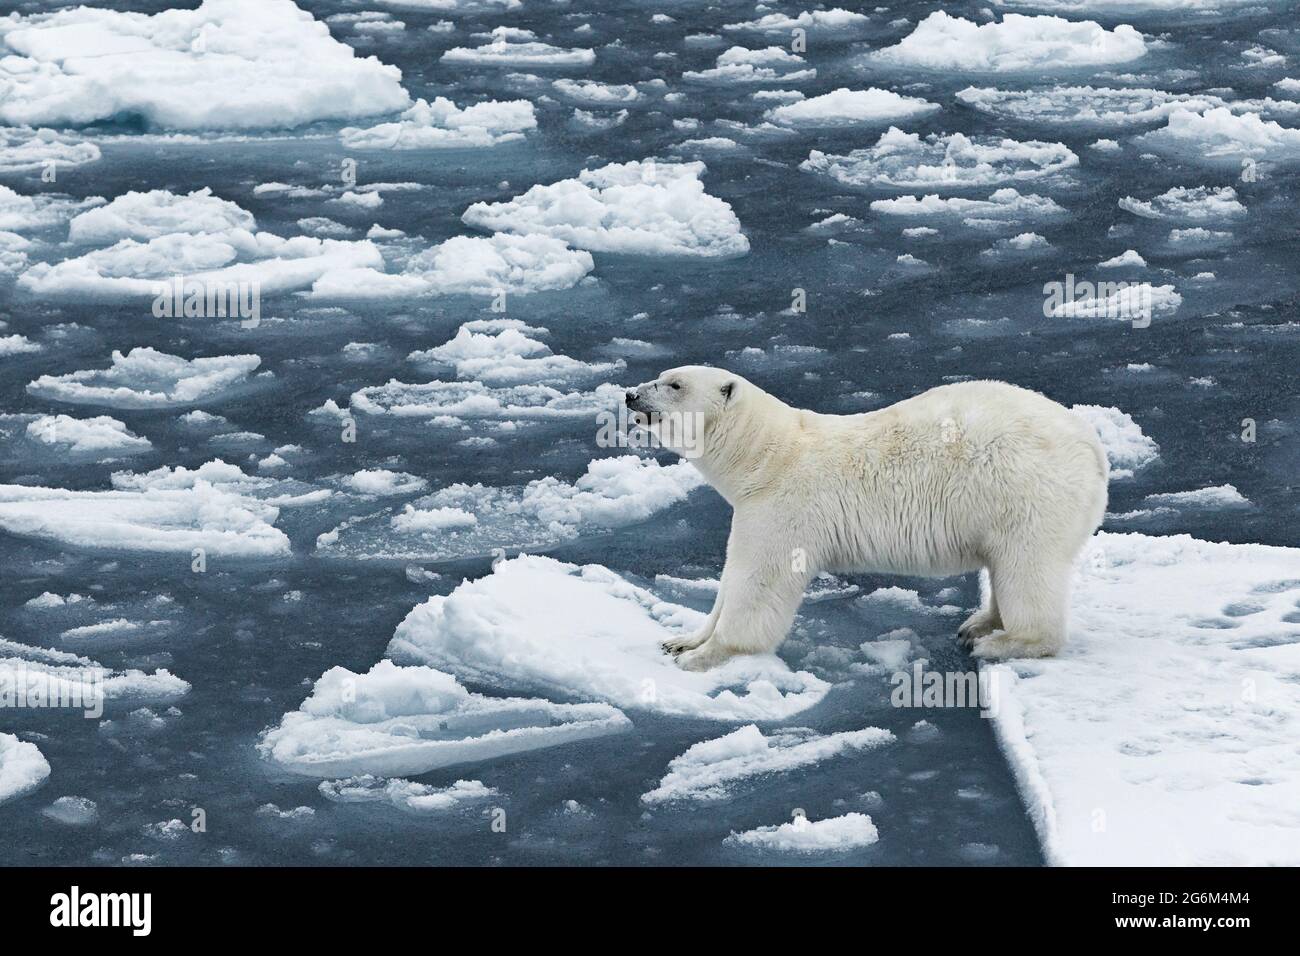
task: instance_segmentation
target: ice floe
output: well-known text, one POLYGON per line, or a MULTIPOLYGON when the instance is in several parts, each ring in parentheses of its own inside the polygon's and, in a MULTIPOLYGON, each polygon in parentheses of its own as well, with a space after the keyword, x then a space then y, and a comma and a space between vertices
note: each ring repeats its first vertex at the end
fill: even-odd
POLYGON ((1078 157, 1064 144, 989 137, 969 137, 961 133, 922 136, 892 127, 873 146, 841 155, 827 154, 815 149, 799 167, 803 170, 825 175, 846 186, 906 189, 959 189, 1043 178, 1078 165, 1078 157))
POLYGON ((103 455, 112 454, 120 455, 146 451, 152 447, 148 439, 136 435, 122 422, 109 416, 98 416, 80 419, 61 414, 37 416, 26 424, 25 433, 29 441, 45 445, 62 453, 103 455))
POLYGON ((1131 416, 1117 408, 1094 405, 1081 404, 1072 406, 1071 411, 1088 421, 1096 430, 1107 455, 1111 470, 1111 478, 1131 477, 1135 471, 1155 461, 1159 455, 1159 448, 1155 441, 1143 433, 1141 428, 1131 416))
POLYGON ((458 780, 448 787, 436 787, 399 778, 387 779, 368 774, 336 780, 323 780, 317 789, 329 800, 340 803, 388 803, 400 809, 415 813, 446 812, 466 803, 479 802, 497 794, 496 790, 476 780, 458 780))
POLYGON ((455 47, 441 54, 441 62, 454 65, 545 68, 552 67, 586 67, 594 63, 596 58, 594 50, 579 48, 562 48, 538 41, 532 31, 507 27, 497 27, 490 33, 490 42, 476 47, 455 47))
POLYGON ((586 363, 568 356, 553 353, 549 346, 519 329, 511 327, 481 332, 476 331, 469 325, 462 325, 453 339, 437 347, 411 353, 409 359, 417 362, 453 368, 457 377, 495 385, 530 383, 560 384, 580 379, 607 376, 624 370, 627 364, 621 359, 608 362, 586 363))
POLYGON ((27 392, 42 398, 76 404, 98 405, 127 409, 160 408, 203 404, 223 399, 248 389, 255 380, 254 373, 262 362, 257 355, 231 355, 186 359, 141 346, 126 353, 113 351, 110 368, 76 371, 61 375, 43 375, 27 385, 27 392))
POLYGON ((888 90, 874 88, 855 90, 841 87, 831 92, 776 107, 764 114, 769 121, 796 127, 828 127, 890 122, 901 119, 925 115, 941 109, 938 105, 916 97, 901 96, 888 90))
POLYGON ((487 237, 454 237, 420 252, 408 259, 400 272, 386 273, 374 268, 341 269, 328 272, 313 282, 311 296, 323 299, 374 298, 401 298, 456 294, 473 295, 526 294, 572 288, 594 269, 594 261, 587 251, 571 248, 564 240, 541 234, 514 235, 498 233, 487 237))
POLYGON ((396 419, 425 419, 437 424, 458 425, 468 421, 490 422, 512 429, 523 423, 579 418, 592 418, 599 412, 616 407, 624 395, 624 386, 604 383, 590 390, 566 390, 547 385, 534 384, 494 387, 478 382, 446 382, 404 383, 394 379, 383 385, 369 386, 352 393, 346 411, 330 398, 311 414, 341 419, 349 414, 387 416, 396 419))
POLYGON ((1093 866, 1294 865, 1300 860, 1300 769, 1293 758, 1300 707, 1291 676, 1300 668, 1300 627, 1295 618, 1300 593, 1300 551, 1289 548, 1205 542, 1182 534, 1168 537, 1100 533, 1075 572, 1069 641, 1059 658, 991 666, 995 725, 1050 863, 1093 866))
POLYGON ((704 480, 687 461, 661 467, 655 460, 628 455, 592 460, 585 473, 571 483, 549 476, 521 486, 490 487, 457 483, 406 505, 401 512, 350 520, 317 538, 318 554, 324 556, 418 560, 450 560, 491 554, 498 549, 536 550, 553 546, 588 532, 618 528, 646 520, 651 515, 682 500, 704 480))
POLYGON ((260 295, 302 289, 334 270, 383 269, 384 259, 376 246, 367 240, 353 242, 302 236, 287 239, 256 229, 254 217, 236 204, 216 197, 206 188, 183 196, 164 190, 125 193, 106 205, 80 213, 69 224, 69 240, 76 245, 94 244, 101 247, 58 262, 34 264, 18 278, 19 288, 36 295, 114 300, 152 298, 157 316, 249 319, 260 310, 260 295))
POLYGON ((922 197, 911 196, 874 200, 870 204, 871 212, 918 219, 959 219, 968 224, 1050 219, 1063 216, 1067 210, 1050 198, 1032 194, 1022 194, 1009 186, 994 191, 986 200, 957 197, 943 198, 936 194, 927 194, 922 197))
POLYGON ((872 845, 879 840, 878 830, 868 815, 853 812, 841 816, 812 821, 800 813, 790 822, 775 826, 768 826, 742 832, 732 832, 724 841, 731 846, 771 851, 806 854, 848 851, 872 845))
POLYGON ((97 161, 102 157, 99 147, 93 143, 76 140, 46 128, 37 130, 21 127, 0 128, 0 172, 14 173, 41 170, 55 173, 97 161))
POLYGON ((84 7, 0 19, 0 44, 8 55, 0 59, 0 120, 12 125, 79 125, 133 115, 152 126, 186 130, 284 128, 326 119, 352 119, 404 109, 410 103, 398 69, 370 57, 362 58, 330 35, 328 28, 289 0, 205 0, 195 10, 171 9, 152 15, 84 7))
POLYGON ((1190 161, 1213 165, 1235 165, 1245 161, 1294 162, 1300 159, 1300 129, 1283 126, 1276 122, 1262 119, 1256 112, 1236 114, 1223 106, 1198 113, 1187 110, 1177 110, 1170 115, 1166 126, 1141 136, 1135 141, 1142 145, 1169 153, 1190 161))
POLYGON ((695 744, 670 762, 667 772, 656 787, 640 796, 643 803, 654 805, 680 801, 717 801, 729 799, 736 783, 758 776, 787 772, 812 765, 845 753, 876 748, 895 739, 891 731, 875 728, 822 735, 805 729, 780 730, 766 737, 755 724, 749 724, 721 737, 695 744))
POLYGON ((750 247, 731 205, 706 193, 701 178, 707 168, 702 162, 670 163, 648 161, 608 165, 594 170, 583 169, 577 177, 548 185, 537 185, 508 202, 472 204, 461 218, 469 225, 488 231, 546 235, 563 240, 580 249, 648 255, 676 255, 711 257, 743 255, 750 247))
POLYGON ((539 699, 486 697, 469 691, 451 675, 425 666, 401 667, 385 659, 361 675, 336 666, 323 674, 298 710, 285 714, 279 725, 266 729, 257 745, 261 754, 289 772, 325 779, 370 775, 385 777, 421 774, 441 767, 479 761, 601 736, 630 728, 630 722, 620 710, 603 703, 558 704, 539 699))
POLYGON ((0 803, 27 793, 39 787, 50 775, 50 766, 36 745, 22 740, 11 734, 0 732, 0 803))
POLYGON ((1118 201, 1119 207, 1143 218, 1189 222, 1208 221, 1220 222, 1244 216, 1248 210, 1239 200, 1237 192, 1233 187, 1198 187, 1174 187, 1150 200, 1140 200, 1127 195, 1118 201))
POLYGON ((1182 297, 1171 284, 1157 286, 1150 283, 1123 283, 1102 281, 1097 283, 1083 282, 1077 283, 1074 290, 1075 296, 1053 305, 1050 299, 1044 309, 1045 315, 1053 317, 1118 319, 1122 321, 1149 322, 1153 316, 1173 313, 1181 306, 1182 297))
POLYGON ((491 575, 463 583, 448 596, 436 596, 415 608, 398 627, 387 651, 393 660, 441 667, 466 680, 501 689, 551 693, 606 701, 621 708, 728 721, 781 720, 807 709, 822 699, 830 686, 807 672, 792 672, 774 656, 744 656, 704 673, 682 671, 661 647, 663 641, 701 626, 705 615, 667 602, 600 565, 577 566, 538 556, 523 556, 498 563, 491 575))
POLYGON ((869 16, 837 8, 826 10, 815 10, 802 12, 795 16, 782 13, 767 14, 754 20, 723 25, 725 31, 740 32, 745 31, 772 34, 788 34, 797 29, 802 30, 809 34, 831 36, 854 35, 869 24, 869 16))
POLYGON ((205 482, 197 482, 193 487, 134 490, 89 491, 19 485, 0 485, 0 529, 13 534, 51 540, 69 547, 134 552, 192 553, 197 548, 214 557, 275 557, 289 554, 289 539, 274 526, 279 510, 263 502, 217 489, 205 482))
POLYGON ((871 58, 883 64, 938 70, 993 73, 1066 70, 1127 62, 1143 57, 1148 46, 1141 32, 1124 23, 1109 31, 1094 21, 1073 21, 1054 16, 1005 15, 1001 21, 978 24, 937 10, 920 22, 912 33, 895 45, 871 54, 871 58))
POLYGON ((484 148, 522 140, 527 132, 537 128, 534 106, 528 100, 505 101, 486 101, 459 108, 448 98, 436 97, 432 103, 419 99, 395 121, 364 128, 345 127, 340 134, 343 145, 350 149, 449 149, 484 148))
POLYGON ((714 84, 744 84, 793 83, 814 79, 817 74, 816 69, 809 67, 805 58, 775 46, 753 51, 739 46, 734 46, 718 55, 714 68, 701 71, 687 71, 683 73, 683 80, 714 84))
POLYGON ((1159 122, 1176 110, 1200 110, 1226 105, 1220 97, 1208 95, 1172 93, 1156 89, 1094 87, 1086 86, 1058 86, 1045 89, 1013 90, 971 86, 957 92, 957 100, 982 112, 1027 123, 1047 123, 1071 126, 1082 124, 1110 127, 1118 127, 1159 122))
POLYGON ((31 646, 0 638, 0 699, 11 700, 21 697, 28 707, 67 707, 86 711, 95 716, 105 702, 167 701, 181 697, 189 692, 191 685, 163 668, 151 673, 136 669, 112 670, 93 660, 69 652, 31 646))

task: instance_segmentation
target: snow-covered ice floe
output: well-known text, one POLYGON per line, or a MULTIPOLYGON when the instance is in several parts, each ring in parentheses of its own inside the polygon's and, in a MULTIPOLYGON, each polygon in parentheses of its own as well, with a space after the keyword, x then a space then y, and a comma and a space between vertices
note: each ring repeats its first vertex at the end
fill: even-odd
POLYGON ((835 156, 814 149, 800 167, 806 171, 826 175, 842 185, 857 187, 884 187, 898 189, 961 189, 1043 178, 1078 165, 1078 157, 1064 144, 989 137, 969 137, 961 133, 922 136, 892 127, 882 135, 874 146, 835 156))
POLYGON ((1146 435, 1130 415, 1114 407, 1080 404, 1072 406, 1071 411, 1088 421, 1096 430, 1108 458, 1111 479, 1131 477, 1136 470, 1152 463, 1159 457, 1159 448, 1156 442, 1146 435))
POLYGON ((93 660, 69 652, 25 645, 0 637, 0 699, 12 700, 21 695, 30 707, 39 700, 41 706, 59 705, 94 711, 97 701, 137 703, 143 701, 168 701, 184 696, 192 688, 188 682, 161 668, 151 673, 135 669, 113 670, 93 660))
POLYGON ((1295 687, 1300 670, 1300 549, 1206 542, 1184 535, 1166 537, 1100 533, 1075 572, 1069 642, 1057 659, 990 664, 997 734, 1012 765, 1049 862, 1068 865, 1295 865, 1300 862, 1300 766, 1295 759, 1300 703, 1295 687))
POLYGON ((401 667, 385 659, 361 675, 336 666, 323 674, 299 709, 286 714, 279 725, 265 730, 258 745, 261 754, 289 772, 325 779, 371 774, 384 777, 421 774, 441 767, 479 761, 628 730, 630 722, 620 710, 603 703, 556 704, 543 699, 495 698, 472 693, 449 674, 426 666, 401 667))
POLYGON ((1162 121, 1176 110, 1203 110, 1225 105, 1221 98, 1207 95, 1174 93, 1148 88, 1110 88, 1085 86, 1058 86, 1046 89, 1014 90, 971 86, 957 92, 957 100, 982 112, 1027 123, 1047 123, 1071 126, 1083 124, 1105 127, 1122 127, 1162 121))
POLYGON ((754 20, 723 25, 723 30, 731 32, 753 32, 769 34, 789 34, 792 30, 800 29, 811 35, 830 37, 853 35, 868 26, 870 18, 866 15, 839 8, 827 10, 815 10, 802 12, 795 16, 782 13, 767 14, 754 20))
POLYGON ((0 803, 27 793, 39 787, 50 775, 50 766, 36 745, 22 740, 11 734, 0 732, 0 803))
POLYGON ((474 380, 493 385, 532 383, 557 384, 613 374, 625 370, 626 360, 590 363, 552 352, 551 348, 528 333, 544 334, 545 330, 531 329, 510 320, 500 320, 496 327, 485 327, 483 320, 463 324, 451 340, 433 348, 410 353, 407 360, 455 370, 457 378, 474 380))
POLYGON ((594 64, 596 57, 593 50, 581 48, 562 48, 539 41, 530 30, 500 26, 488 34, 489 42, 476 47, 456 47, 444 52, 441 57, 442 64, 478 66, 550 68, 584 67, 594 64))
POLYGON ((603 531, 636 523, 681 500, 704 482, 695 467, 684 461, 661 467, 655 460, 631 455, 592 460, 584 474, 571 484, 550 476, 522 486, 495 488, 457 483, 404 506, 402 511, 350 520, 317 538, 317 555, 358 559, 450 560, 491 554, 496 548, 534 550, 548 548, 594 530, 603 531))
POLYGON ((0 414, 0 447, 8 456, 50 460, 56 457, 74 461, 111 459, 150 451, 153 446, 148 439, 133 433, 123 422, 108 416, 77 418, 65 415, 16 415, 0 414))
POLYGON ((343 145, 350 149, 450 149, 483 148, 522 140, 526 132, 537 129, 534 105, 528 100, 504 101, 486 101, 459 108, 448 98, 436 97, 432 103, 419 99, 395 121, 366 128, 348 127, 340 132, 343 145))
POLYGON ((875 88, 856 90, 841 87, 831 92, 776 107, 764 114, 766 119, 783 125, 804 128, 843 126, 889 122, 925 115, 939 110, 941 106, 916 97, 902 96, 891 91, 875 88))
POLYGON ((189 316, 192 301, 195 316, 250 318, 238 310, 254 308, 251 289, 255 282, 259 295, 303 289, 334 270, 383 269, 383 256, 372 242, 298 236, 286 239, 256 228, 254 217, 236 204, 216 197, 206 188, 182 196, 163 189, 125 193, 108 204, 77 215, 68 225, 71 244, 100 246, 59 262, 34 264, 18 278, 18 287, 34 295, 114 300, 167 297, 170 318, 189 316), (178 294, 171 291, 176 278, 184 279, 178 294))
POLYGON ((489 231, 553 236, 581 249, 634 254, 715 257, 747 254, 750 245, 730 204, 706 193, 701 178, 707 167, 701 162, 675 163, 648 161, 608 165, 595 170, 584 169, 576 178, 533 187, 508 202, 471 204, 462 217, 466 224, 489 231))
POLYGON ((754 777, 797 770, 846 753, 876 748, 896 739, 890 731, 874 728, 821 735, 809 730, 796 728, 777 731, 767 737, 752 723, 721 737, 696 743, 669 763, 668 771, 655 788, 643 794, 640 799, 647 804, 662 804, 674 801, 718 801, 730 798, 734 784, 754 777))
POLYGON ((289 538, 274 526, 279 514, 278 509, 255 499, 222 491, 201 480, 189 488, 152 488, 144 490, 89 491, 21 485, 0 485, 0 529, 12 534, 56 541, 69 547, 134 552, 189 553, 198 548, 213 557, 275 557, 289 554, 289 538))
POLYGON ((1150 200, 1141 200, 1127 195, 1118 201, 1119 207, 1142 218, 1180 222, 1219 222, 1244 216, 1248 209, 1239 201, 1237 191, 1232 187, 1180 187, 1172 188, 1150 200))
POLYGON ((605 701, 621 708, 728 721, 783 720, 809 708, 823 699, 831 685, 805 672, 793 672, 775 656, 744 656, 704 673, 682 671, 660 645, 666 640, 702 626, 704 614, 666 602, 599 565, 577 566, 538 556, 522 556, 498 563, 491 575, 461 584, 448 596, 435 596, 412 610, 396 631, 387 651, 391 659, 446 669, 462 679, 508 691, 542 692, 605 701))
POLYGON ((50 169, 61 171, 97 161, 102 157, 98 146, 92 143, 80 141, 46 128, 9 127, 0 129, 0 172, 14 173, 50 169))
POLYGON ((400 809, 415 813, 447 812, 465 804, 481 801, 497 794, 496 790, 476 780, 458 780, 448 787, 436 787, 399 778, 387 779, 368 774, 336 780, 323 780, 319 785, 319 792, 329 800, 340 803, 388 803, 400 809))
POLYGON ((1034 194, 1022 194, 1010 186, 995 190, 986 200, 957 197, 943 198, 932 192, 921 197, 911 196, 874 200, 870 203, 870 210, 875 213, 921 220, 958 220, 968 225, 1000 224, 1050 219, 1064 216, 1067 210, 1050 198, 1034 194))
POLYGON ((719 55, 713 68, 701 71, 685 71, 682 79, 702 83, 728 85, 743 84, 793 83, 814 79, 817 74, 816 69, 809 67, 806 60, 802 57, 776 46, 753 50, 738 46, 733 46, 719 55))
POLYGON ((171 9, 152 15, 79 6, 50 13, 14 14, 0 21, 0 105, 0 120, 11 125, 78 125, 132 115, 155 127, 190 130, 284 128, 327 119, 352 119, 404 109, 411 101, 400 83, 401 71, 372 57, 359 58, 349 46, 332 38, 327 27, 289 0, 206 0, 194 10, 171 9))
POLYGON ((790 822, 779 825, 762 827, 747 831, 731 833, 725 840, 728 845, 761 850, 807 854, 841 852, 870 846, 878 841, 879 833, 870 817, 864 814, 853 812, 841 816, 812 821, 801 814, 790 822))
POLYGON ((1194 162, 1211 165, 1237 165, 1243 160, 1288 163, 1300 162, 1300 129, 1281 125, 1252 112, 1237 114, 1224 107, 1198 112, 1180 109, 1170 115, 1166 126, 1137 138, 1136 143, 1194 162))
POLYGON ((1005 15, 1001 21, 978 24, 937 10, 920 22, 912 33, 895 45, 873 53, 870 58, 883 64, 934 70, 997 73, 1037 71, 1058 71, 1127 62, 1144 56, 1148 48, 1142 33, 1124 23, 1109 31, 1094 21, 1073 21, 1054 16, 1005 15))
POLYGON ((36 397, 76 404, 98 405, 126 409, 166 408, 203 404, 227 398, 251 387, 253 374, 262 362, 257 355, 238 355, 203 357, 189 360, 141 346, 125 354, 114 350, 109 369, 81 370, 61 375, 43 375, 27 385, 27 391, 36 397))

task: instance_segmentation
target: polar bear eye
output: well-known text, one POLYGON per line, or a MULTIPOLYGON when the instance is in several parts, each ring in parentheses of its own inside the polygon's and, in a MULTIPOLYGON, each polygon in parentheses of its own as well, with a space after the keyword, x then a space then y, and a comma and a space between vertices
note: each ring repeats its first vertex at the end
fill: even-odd
POLYGON ((669 383, 667 386, 673 390, 680 390, 681 387, 679 383, 669 383))

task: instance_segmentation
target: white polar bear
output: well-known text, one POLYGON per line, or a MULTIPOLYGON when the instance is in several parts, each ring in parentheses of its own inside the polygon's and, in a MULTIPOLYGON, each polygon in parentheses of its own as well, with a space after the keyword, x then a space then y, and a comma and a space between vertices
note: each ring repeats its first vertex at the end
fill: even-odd
POLYGON ((785 638, 808 583, 816 573, 881 571, 912 575, 949 575, 987 569, 991 586, 986 605, 961 625, 957 638, 979 658, 1035 657, 1055 654, 1065 641, 1069 582, 1075 557, 1101 523, 1107 503, 1108 462, 1092 425, 1041 394, 1000 382, 978 381, 944 385, 875 412, 832 416, 791 407, 736 374, 710 367, 676 367, 626 393, 626 403, 670 449, 689 458, 734 510, 719 594, 703 628, 693 636, 664 644, 684 669, 705 670, 737 654, 773 652, 785 638))

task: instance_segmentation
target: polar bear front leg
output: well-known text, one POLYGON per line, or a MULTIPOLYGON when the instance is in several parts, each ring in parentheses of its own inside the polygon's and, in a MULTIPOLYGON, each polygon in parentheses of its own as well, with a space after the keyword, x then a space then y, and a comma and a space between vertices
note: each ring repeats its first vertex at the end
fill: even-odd
POLYGON ((675 656, 687 651, 697 648, 708 640, 714 633, 722 608, 722 589, 720 585, 714 605, 701 628, 689 636, 668 639, 662 643, 663 650, 675 656))
POLYGON ((733 567, 730 563, 724 571, 718 605, 720 612, 712 633, 699 647, 681 653, 676 660, 683 669, 696 671, 707 670, 738 654, 764 654, 774 652, 786 637, 792 624, 810 575, 805 572, 791 570, 789 558, 778 553, 756 564, 733 567))

